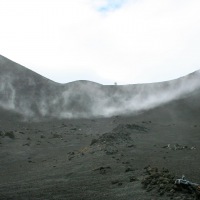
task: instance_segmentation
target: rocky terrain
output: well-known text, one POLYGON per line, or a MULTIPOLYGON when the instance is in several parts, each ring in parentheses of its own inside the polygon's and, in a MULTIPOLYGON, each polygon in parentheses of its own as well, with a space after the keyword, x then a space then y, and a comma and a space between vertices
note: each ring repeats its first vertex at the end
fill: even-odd
POLYGON ((1 56, 0 61, 0 173, 0 199, 20 199, 44 199, 91 200, 95 199, 116 200, 155 200, 159 199, 164 200, 174 199, 187 200, 199 199, 199 188, 175 184, 176 179, 180 179, 183 175, 191 182, 200 183, 199 173, 200 153, 200 90, 199 71, 176 80, 161 83, 120 86, 105 86, 91 82, 81 81, 62 85, 51 81, 1 56), (96 88, 100 96, 94 95, 96 88), (108 97, 102 98, 103 102, 96 100, 100 97, 108 97), (66 94, 69 90, 75 92, 66 94))

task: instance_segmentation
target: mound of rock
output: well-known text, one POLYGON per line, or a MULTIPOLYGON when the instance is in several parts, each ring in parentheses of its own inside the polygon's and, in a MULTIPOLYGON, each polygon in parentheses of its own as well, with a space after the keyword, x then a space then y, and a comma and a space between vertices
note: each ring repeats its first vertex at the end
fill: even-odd
POLYGON ((125 145, 130 148, 133 147, 134 147, 133 140, 131 136, 131 134, 137 133, 140 132, 147 132, 148 129, 142 126, 141 126, 134 124, 120 124, 116 127, 110 132, 105 133, 100 136, 99 137, 92 140, 90 145, 92 148, 96 147, 100 147, 102 151, 103 150, 104 150, 106 154, 110 155, 118 153, 120 149, 120 146, 118 145, 125 145))
POLYGON ((4 132, 6 131, 0 131, 0 136, 3 137, 9 137, 11 139, 15 139, 15 135, 14 131, 10 131, 4 132))
POLYGON ((158 195, 159 196, 165 196, 171 198, 169 199, 191 200, 195 200, 200 199, 199 197, 200 197, 197 190, 196 189, 189 186, 177 185, 175 184, 175 180, 176 180, 174 175, 170 173, 168 169, 163 169, 159 171, 158 168, 152 168, 149 166, 145 168, 145 175, 143 181, 142 179, 142 184, 144 188, 145 188, 147 192, 151 192, 158 195))
POLYGON ((135 131, 140 132, 147 132, 148 129, 142 126, 141 126, 134 124, 120 124, 116 127, 110 132, 102 134, 98 139, 93 139, 91 143, 91 145, 98 144, 118 144, 127 143, 131 141, 131 134, 135 132, 135 131))
POLYGON ((135 124, 120 124, 115 128, 113 130, 114 132, 121 133, 128 133, 130 134, 136 131, 137 132, 147 132, 148 130, 146 127, 135 124))
POLYGON ((99 139, 93 139, 91 143, 91 145, 98 144, 120 144, 124 142, 127 142, 131 140, 130 133, 116 132, 107 132, 109 133, 105 133, 98 138, 99 139))

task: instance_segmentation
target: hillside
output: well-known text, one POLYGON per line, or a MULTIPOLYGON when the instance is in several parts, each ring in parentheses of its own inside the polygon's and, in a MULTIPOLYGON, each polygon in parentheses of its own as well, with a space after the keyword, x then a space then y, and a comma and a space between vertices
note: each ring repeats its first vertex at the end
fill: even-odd
POLYGON ((0 55, 0 107, 3 109, 12 111, 22 115, 26 119, 57 118, 78 118, 82 117, 86 118, 91 117, 99 117, 103 116, 107 117, 116 115, 129 114, 136 114, 141 111, 151 109, 176 99, 182 98, 185 95, 192 96, 192 93, 200 87, 200 74, 198 71, 181 78, 175 80, 158 83, 145 84, 119 85, 103 85, 88 81, 77 81, 65 84, 56 83, 0 55))

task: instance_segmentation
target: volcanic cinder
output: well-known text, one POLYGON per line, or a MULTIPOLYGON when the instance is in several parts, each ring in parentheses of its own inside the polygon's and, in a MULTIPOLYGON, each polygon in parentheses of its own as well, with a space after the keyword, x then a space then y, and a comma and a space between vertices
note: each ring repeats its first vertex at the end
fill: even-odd
POLYGON ((0 199, 46 199, 91 200, 95 199, 120 200, 182 199, 199 199, 198 195, 193 191, 177 187, 174 183, 175 179, 180 177, 184 174, 189 180, 200 183, 199 173, 200 155, 200 73, 197 71, 175 80, 157 83, 129 85, 103 85, 88 81, 77 81, 65 84, 56 83, 0 55, 0 185, 0 199))

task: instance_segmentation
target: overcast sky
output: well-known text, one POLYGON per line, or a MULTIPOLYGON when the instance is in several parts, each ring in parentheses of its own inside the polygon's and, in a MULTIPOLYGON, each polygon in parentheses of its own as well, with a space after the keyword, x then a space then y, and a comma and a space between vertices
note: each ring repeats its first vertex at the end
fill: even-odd
POLYGON ((104 84, 112 84, 115 82, 121 84, 145 83, 162 81, 174 79, 200 69, 200 0, 0 0, 0 54, 11 59, 44 76, 57 82, 65 83, 77 80, 89 80, 104 84))

